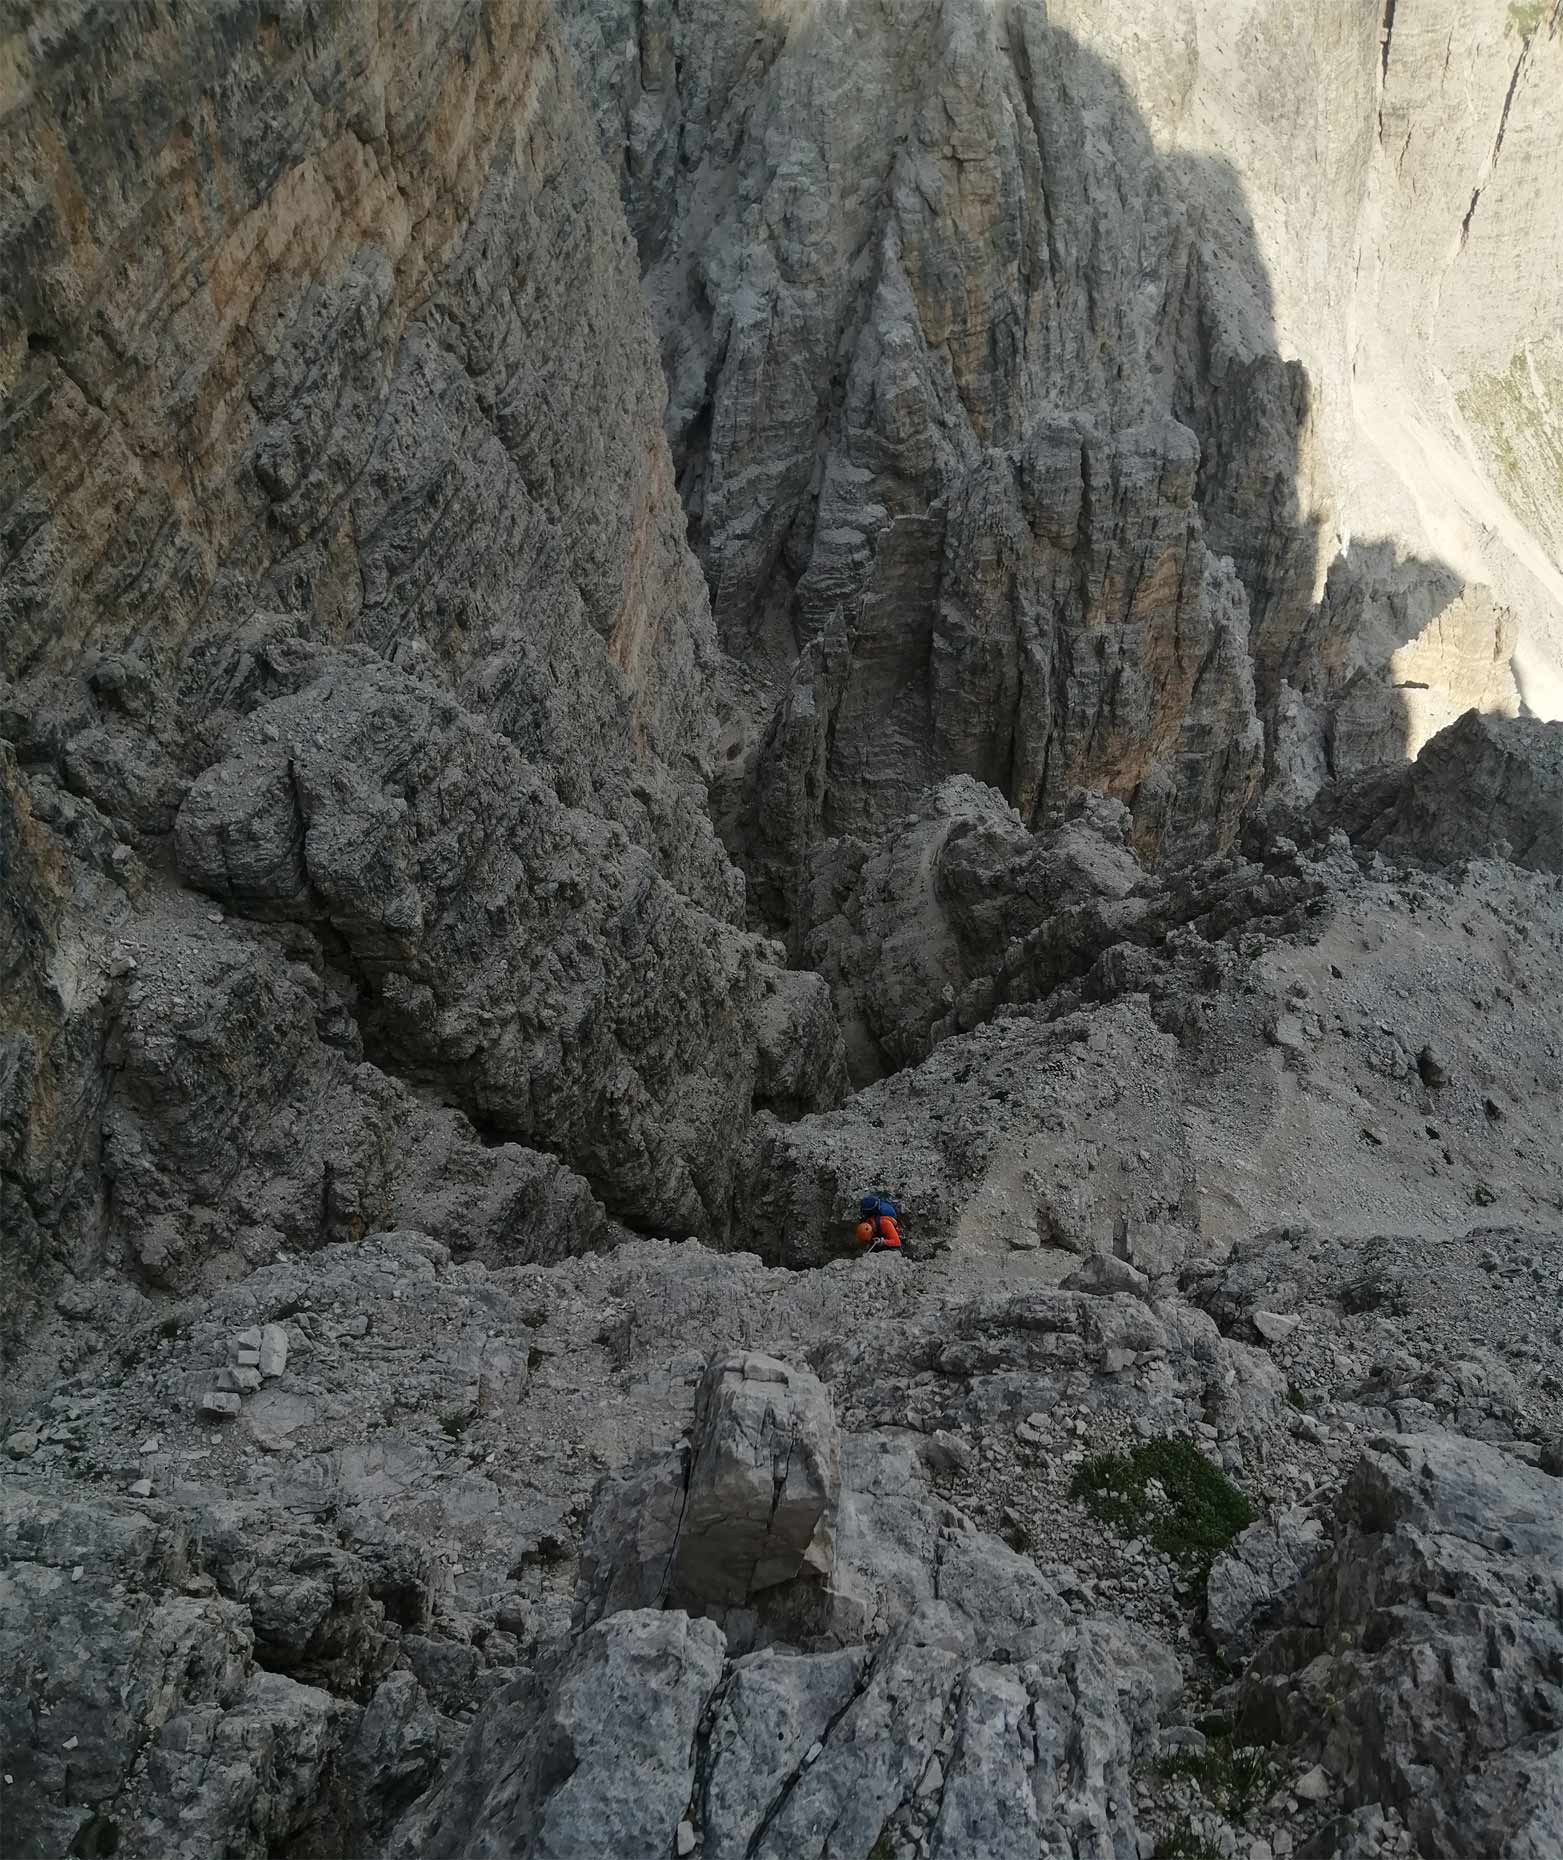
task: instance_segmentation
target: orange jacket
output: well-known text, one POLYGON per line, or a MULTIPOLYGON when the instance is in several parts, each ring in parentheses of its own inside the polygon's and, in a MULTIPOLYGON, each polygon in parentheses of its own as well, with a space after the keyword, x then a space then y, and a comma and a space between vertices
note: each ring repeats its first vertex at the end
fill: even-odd
POLYGON ((881 1215, 872 1220, 865 1220, 859 1223, 856 1229, 856 1237, 865 1248, 874 1241, 877 1226, 879 1241, 886 1249, 899 1250, 902 1244, 896 1223, 889 1216, 881 1215))

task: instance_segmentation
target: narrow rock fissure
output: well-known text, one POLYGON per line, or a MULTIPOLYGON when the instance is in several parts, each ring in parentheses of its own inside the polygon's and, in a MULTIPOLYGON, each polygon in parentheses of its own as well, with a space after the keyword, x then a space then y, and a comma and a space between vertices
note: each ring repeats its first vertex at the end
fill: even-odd
MULTIPOLYGON (((771 1828, 784 1810, 789 1799, 799 1783, 812 1767, 806 1755, 787 1776, 766 1810, 760 1823, 746 1846, 746 1860, 754 1860, 771 1828)), ((835 1731, 868 1689, 874 1677, 874 1661, 865 1659, 850 1695, 828 1720, 818 1740, 823 1750, 827 1750, 835 1731)))

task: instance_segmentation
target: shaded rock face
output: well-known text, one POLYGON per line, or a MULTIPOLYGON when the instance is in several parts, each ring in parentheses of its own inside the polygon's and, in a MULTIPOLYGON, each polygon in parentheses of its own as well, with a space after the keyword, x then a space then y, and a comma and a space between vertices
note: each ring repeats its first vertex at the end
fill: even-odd
POLYGON ((1563 1702, 1556 1684, 1560 1651, 1554 1592, 1563 1546, 1563 1484, 1488 1445, 1432 1432, 1386 1440, 1363 1458, 1345 1489, 1336 1543, 1288 1599, 1279 1631, 1260 1650, 1244 1683, 1243 1704, 1254 1724, 1312 1738, 1357 1799, 1394 1804, 1429 1855, 1541 1855, 1553 1849, 1563 1817, 1563 1702))
POLYGON ((1522 529, 1554 502, 1550 462, 1519 521, 1495 522, 1499 458, 1531 460, 1548 421, 1556 267, 1563 217, 1504 177, 1500 189, 1517 248, 1495 266, 1514 286, 1486 332, 1468 314, 1478 266, 1460 235, 1457 300, 1441 324, 1427 254, 1444 247, 1438 209, 1501 184, 1480 143, 1489 95, 1538 153, 1556 134, 1536 120, 1558 47, 1535 23, 1469 20, 1430 0, 1402 19, 1392 60, 1371 9, 1333 3, 1298 22, 1125 7, 915 0, 872 11, 571 0, 561 9, 638 244, 669 383, 668 434, 723 641, 752 674, 733 701, 723 822, 772 918, 793 924, 809 846, 824 836, 872 831, 942 775, 965 771, 997 786, 1031 824, 1054 816, 1077 781, 1128 801, 1140 854, 1168 861, 1225 846, 1261 784, 1308 798, 1326 777, 1400 759, 1470 705, 1513 715, 1525 658, 1534 709, 1563 639, 1563 581, 1522 529), (1501 356, 1514 382, 1487 395, 1503 438, 1476 436, 1447 389, 1501 356), (1402 426, 1417 419, 1489 462, 1478 488, 1402 426), (1473 77, 1455 100, 1445 47, 1459 42, 1473 77), (1460 132, 1441 145, 1435 125, 1454 111, 1460 132))
POLYGON ((107 792, 112 770, 180 749, 172 705, 199 641, 228 645, 257 611, 298 615, 303 633, 404 651, 423 646, 508 734, 635 814, 658 804, 625 792, 635 768, 698 755, 708 629, 655 436, 662 402, 619 217, 600 177, 547 11, 532 0, 457 0, 392 18, 354 0, 338 0, 306 24, 230 11, 196 20, 95 8, 69 36, 42 6, 21 56, 27 89, 6 122, 6 165, 15 178, 3 323, 9 427, 4 508, 20 547, 7 568, 5 673, 32 716, 27 747, 66 757, 86 793, 107 792), (180 266, 192 288, 163 296, 168 264, 180 266), (214 112, 205 142, 189 126, 203 109, 214 112))
POLYGON ((136 1264, 168 1284, 408 1219, 484 1249, 540 1258, 601 1241, 606 1214, 666 1230, 724 1230, 734 1162, 755 1102, 792 1114, 832 1098, 841 1080, 826 995, 734 930, 744 896, 706 811, 715 637, 661 433, 664 392, 624 223, 550 13, 536 0, 446 0, 410 11, 339 0, 304 17, 246 9, 31 8, 0 141, 7 190, 0 271, 0 676, 6 1023, 0 1034, 0 1189, 26 1272, 6 1275, 6 1321, 64 1265, 136 1264), (174 874, 227 909, 221 931, 167 882, 174 874))
POLYGON ((1496 719, 1471 711, 1430 740, 1410 767, 1339 785, 1321 797, 1313 813, 1316 823, 1343 827, 1361 845, 1434 867, 1450 866, 1486 853, 1541 872, 1563 873, 1563 725, 1530 719, 1496 719))
POLYGON ((840 1481, 840 1450, 829 1396, 813 1376, 761 1355, 722 1361, 709 1370, 697 1400, 694 1445, 687 1495, 672 1575, 672 1595, 736 1603, 805 1574, 827 1581, 833 1569, 833 1526, 840 1481))
POLYGON ((1070 425, 1039 423, 1018 454, 992 458, 951 495, 948 512, 905 550, 887 538, 857 624, 833 617, 821 639, 805 648, 756 757, 748 861, 760 894, 793 920, 792 863, 826 833, 871 832, 952 769, 973 774, 1009 798, 1028 827, 1057 820, 1073 786, 1086 783, 1130 804, 1139 849, 1168 861, 1209 851, 1226 842, 1258 789, 1264 738, 1255 714, 1246 596, 1229 569, 1207 554, 1192 501, 1199 448, 1188 430, 1171 424, 1101 438, 1070 425))
POLYGON ((754 754, 734 826, 766 904, 787 916, 800 853, 819 834, 876 825, 940 775, 964 771, 996 783, 1031 822, 1045 817, 1077 781, 1101 782, 1133 803, 1141 846, 1170 856, 1220 845, 1252 796, 1262 759, 1248 640, 1251 598, 1297 604, 1311 596, 1311 541, 1290 489, 1303 410, 1280 369, 1251 400, 1281 392, 1276 412, 1231 424, 1221 456, 1207 459, 1182 410, 1239 360, 1237 340, 1207 313, 1199 227, 1122 82, 1033 7, 992 8, 953 1, 794 17, 670 5, 643 12, 584 0, 568 9, 579 68, 588 75, 662 327, 671 441, 724 644, 777 679, 777 711, 754 754), (1206 548, 1201 471, 1234 501, 1273 505, 1284 533, 1249 589, 1206 548))

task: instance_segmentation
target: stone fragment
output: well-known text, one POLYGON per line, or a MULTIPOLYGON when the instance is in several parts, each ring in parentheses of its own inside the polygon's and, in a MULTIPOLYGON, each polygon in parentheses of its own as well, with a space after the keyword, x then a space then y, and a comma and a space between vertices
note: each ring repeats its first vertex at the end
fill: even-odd
POLYGON ((132 1483, 128 1489, 132 1497, 147 1498, 151 1496, 153 1491, 153 1486, 151 1480, 143 1478, 132 1483))
POLYGON ((676 1834, 676 1851, 681 1860, 692 1853, 696 1845, 696 1837, 694 1828, 686 1818, 679 1822, 676 1834))
POLYGON ((1280 1343, 1291 1337, 1301 1324, 1301 1318, 1294 1314, 1285 1314, 1257 1309, 1251 1316, 1254 1327, 1265 1340, 1272 1343, 1280 1343))
POLYGON ((1128 1262, 1107 1254, 1094 1253, 1087 1256, 1080 1267, 1062 1281, 1061 1290, 1107 1296, 1125 1291, 1148 1300, 1151 1293, 1151 1282, 1145 1274, 1128 1262))
POLYGON ((260 1361, 260 1351, 251 1349, 241 1348, 235 1352, 235 1363, 241 1367, 257 1367, 260 1361))
POLYGON ((1330 1780, 1323 1768, 1316 1765, 1296 1780, 1292 1786, 1293 1792, 1301 1801, 1316 1803, 1326 1800, 1330 1792, 1330 1780))
POLYGON ((200 1401, 200 1411, 206 1416, 221 1419, 232 1419, 240 1413, 242 1404, 240 1395, 234 1392, 218 1391, 205 1394, 200 1401))
POLYGON ((1268 1028, 1268 1036, 1272 1044, 1282 1049, 1296 1053, 1306 1052, 1308 1044, 1301 1021, 1297 1015, 1290 1013, 1280 1013, 1268 1028))
POLYGON ((268 1379, 280 1377, 285 1371, 288 1358, 288 1342, 286 1332, 281 1324, 269 1323, 263 1327, 257 1360, 261 1376, 268 1379))
POLYGON ((21 1429, 11 1434, 6 1440, 5 1445, 7 1454, 14 1459, 30 1458, 37 1450, 39 1445, 39 1435, 32 1429, 21 1429))

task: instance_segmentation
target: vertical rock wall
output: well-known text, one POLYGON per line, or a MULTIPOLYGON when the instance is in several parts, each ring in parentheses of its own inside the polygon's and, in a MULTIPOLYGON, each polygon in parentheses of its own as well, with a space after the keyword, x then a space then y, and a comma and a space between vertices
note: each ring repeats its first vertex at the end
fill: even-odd
POLYGON ((628 234, 551 14, 538 0, 183 6, 35 5, 4 39, 0 175, 0 720, 5 898, 0 1122, 13 1321, 62 1274, 125 1265, 172 1288, 243 1272, 276 1253, 412 1219, 487 1257, 545 1257, 601 1241, 607 1209, 639 1225, 720 1233, 751 1105, 802 1109, 838 1089, 839 1051, 825 991, 738 930, 744 895, 707 815, 714 635, 661 430, 665 397, 628 234))

